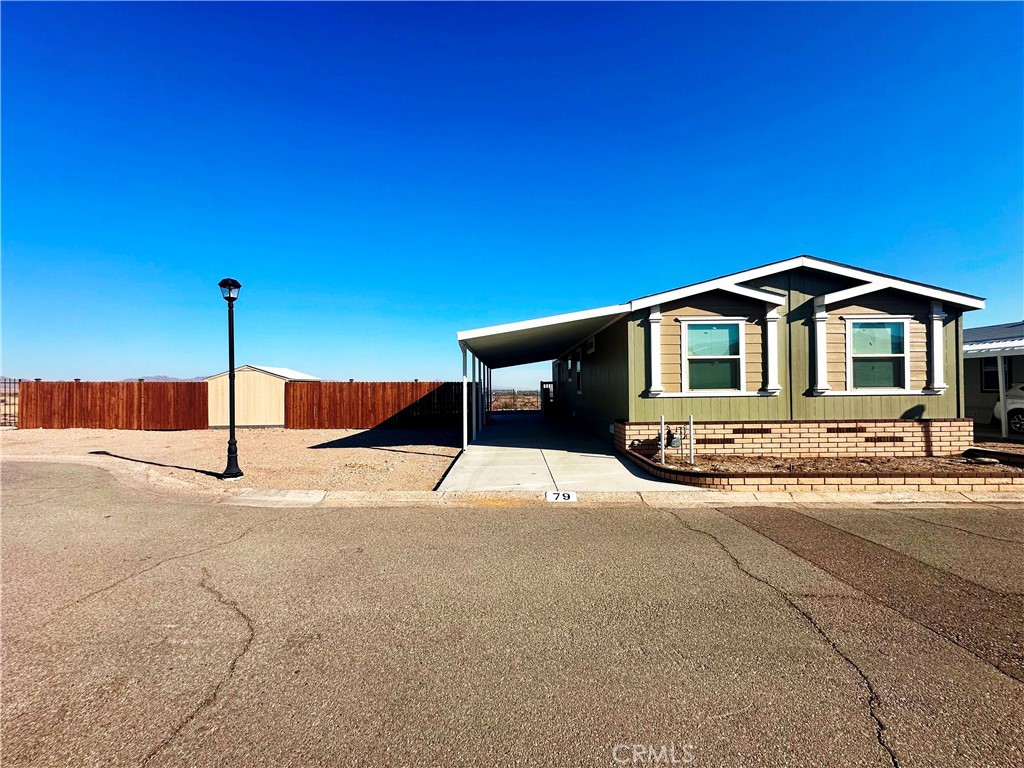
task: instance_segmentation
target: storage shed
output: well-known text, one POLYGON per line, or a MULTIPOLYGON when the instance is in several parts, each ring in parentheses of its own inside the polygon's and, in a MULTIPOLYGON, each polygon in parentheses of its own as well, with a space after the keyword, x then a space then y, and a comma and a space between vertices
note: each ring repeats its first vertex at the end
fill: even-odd
MULTIPOLYGON (((236 368, 235 389, 236 427, 283 427, 285 423, 285 382, 290 381, 320 381, 317 377, 287 368, 266 366, 245 365, 236 368)), ((207 378, 208 392, 209 426, 213 428, 229 426, 229 377, 226 371, 207 378)))

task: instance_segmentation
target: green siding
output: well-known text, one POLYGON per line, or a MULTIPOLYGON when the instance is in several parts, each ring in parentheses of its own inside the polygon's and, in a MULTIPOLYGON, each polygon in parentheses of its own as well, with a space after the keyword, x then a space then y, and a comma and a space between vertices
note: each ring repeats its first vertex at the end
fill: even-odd
MULTIPOLYGON (((960 360, 962 315, 947 305, 944 332, 945 382, 950 386, 942 395, 877 395, 873 396, 813 395, 814 375, 814 332, 812 320, 814 297, 855 285, 855 281, 809 269, 797 269, 763 279, 756 287, 786 291, 787 303, 781 310, 779 348, 781 393, 773 397, 711 397, 653 398, 645 397, 649 371, 646 311, 636 312, 628 318, 629 386, 628 419, 632 421, 654 421, 663 415, 671 421, 682 421, 691 415, 698 420, 879 419, 921 417, 942 418, 962 416, 962 374, 960 360)), ((921 300, 908 298, 917 307, 921 300)))
POLYGON ((556 391, 565 416, 580 427, 610 441, 614 438, 609 429, 616 419, 627 419, 629 401, 627 319, 622 319, 595 335, 595 348, 593 353, 586 353, 586 341, 582 345, 582 394, 578 395, 575 374, 572 382, 566 381, 564 367, 567 361, 575 359, 576 347, 560 359, 562 370, 556 391))

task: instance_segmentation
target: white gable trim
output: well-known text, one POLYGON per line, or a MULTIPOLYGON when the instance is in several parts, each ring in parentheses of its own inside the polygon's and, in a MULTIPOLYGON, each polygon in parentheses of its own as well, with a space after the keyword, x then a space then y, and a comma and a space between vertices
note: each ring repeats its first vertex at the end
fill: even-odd
POLYGON ((633 311, 713 290, 725 290, 781 305, 782 301, 777 294, 755 290, 738 284, 800 267, 804 267, 866 282, 867 286, 858 286, 821 297, 825 305, 874 291, 890 288, 975 309, 983 309, 986 303, 984 299, 919 284, 825 261, 808 256, 799 256, 776 263, 755 268, 734 274, 634 300, 631 304, 633 311))
POLYGON ((643 309, 684 298, 717 290, 721 290, 782 306, 785 300, 783 295, 754 289, 736 284, 742 280, 756 279, 756 277, 743 277, 737 276, 719 278, 634 300, 630 304, 633 311, 643 309))

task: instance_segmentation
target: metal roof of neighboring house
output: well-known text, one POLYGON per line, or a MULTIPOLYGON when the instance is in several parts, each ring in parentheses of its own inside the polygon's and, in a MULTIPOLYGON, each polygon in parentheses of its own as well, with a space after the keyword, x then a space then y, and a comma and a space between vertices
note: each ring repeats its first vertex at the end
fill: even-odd
POLYGON ((742 283, 797 268, 804 267, 863 281, 862 285, 820 297, 818 301, 826 305, 884 289, 895 289, 973 309, 982 309, 986 305, 982 298, 809 256, 803 255, 674 289, 637 298, 623 304, 458 332, 458 342, 491 369, 555 359, 630 312, 651 307, 690 296, 720 290, 778 305, 785 299, 777 293, 747 286, 742 283))
POLYGON ((1009 323, 964 330, 963 357, 968 358, 1019 355, 1024 354, 1024 321, 1009 323))
MULTIPOLYGON (((286 380, 305 381, 319 381, 320 378, 288 368, 280 367, 248 365, 236 367, 236 372, 240 370, 247 369, 263 372, 286 380)), ((207 380, 221 376, 226 375, 228 371, 224 371, 206 378, 207 380)))

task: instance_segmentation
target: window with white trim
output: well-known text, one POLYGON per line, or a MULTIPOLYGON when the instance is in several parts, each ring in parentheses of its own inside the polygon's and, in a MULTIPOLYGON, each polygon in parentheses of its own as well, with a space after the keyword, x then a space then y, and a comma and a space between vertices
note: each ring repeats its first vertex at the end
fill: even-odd
POLYGON ((743 321, 694 322, 688 321, 682 324, 682 337, 684 366, 683 375, 683 389, 689 391, 740 391, 743 387, 743 321))
POLYGON ((581 369, 583 352, 582 347, 576 351, 576 372, 577 394, 582 394, 582 382, 581 369))
POLYGON ((848 374, 849 386, 853 389, 908 389, 908 323, 906 319, 885 318, 877 320, 848 320, 848 357, 849 370, 848 374))
MULTIPOLYGON (((981 358, 981 386, 980 391, 987 393, 996 393, 1000 392, 998 372, 998 358, 994 357, 981 358)), ((1014 357, 1006 357, 1004 360, 1004 377, 1007 383, 1015 382, 1016 378, 1013 365, 1014 361, 1014 357)))

